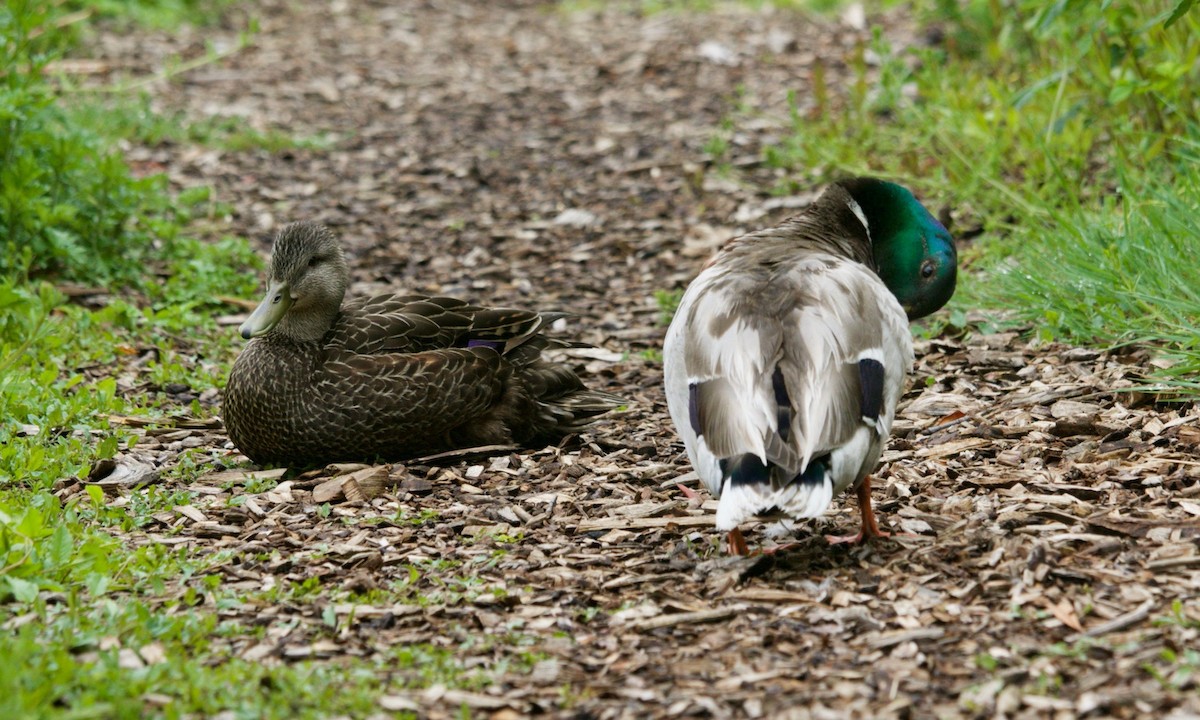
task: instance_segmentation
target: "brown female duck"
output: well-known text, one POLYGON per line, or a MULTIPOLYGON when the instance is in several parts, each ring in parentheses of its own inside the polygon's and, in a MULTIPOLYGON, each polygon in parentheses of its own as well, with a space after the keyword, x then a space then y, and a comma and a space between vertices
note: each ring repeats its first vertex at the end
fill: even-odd
POLYGON ((224 395, 224 421, 232 442, 256 464, 304 465, 353 460, 395 460, 464 447, 503 443, 529 444, 551 442, 588 424, 593 417, 622 404, 614 395, 588 390, 569 367, 543 358, 543 350, 572 344, 543 336, 542 331, 562 314, 482 307, 446 297, 384 295, 342 302, 350 279, 343 251, 330 230, 317 224, 302 222, 285 226, 276 238, 269 268, 267 295, 241 327, 242 337, 252 338, 235 362, 224 395))

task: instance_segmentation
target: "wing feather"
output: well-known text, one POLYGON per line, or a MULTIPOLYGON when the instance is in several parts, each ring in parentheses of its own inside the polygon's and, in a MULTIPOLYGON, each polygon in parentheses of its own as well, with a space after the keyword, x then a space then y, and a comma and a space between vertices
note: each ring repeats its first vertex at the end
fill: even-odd
POLYGON ((499 308, 483 308, 452 298, 411 295, 396 296, 380 295, 346 303, 331 333, 325 340, 325 345, 359 354, 415 353, 457 347, 466 347, 474 341, 493 347, 504 354, 517 348, 539 334, 544 327, 563 314, 499 308))

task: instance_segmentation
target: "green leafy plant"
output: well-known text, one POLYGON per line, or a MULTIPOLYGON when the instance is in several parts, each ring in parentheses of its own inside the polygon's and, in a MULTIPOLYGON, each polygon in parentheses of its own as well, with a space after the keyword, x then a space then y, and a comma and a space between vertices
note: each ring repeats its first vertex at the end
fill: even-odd
POLYGON ((656 290, 653 294, 656 303, 659 309, 659 324, 664 326, 669 325, 677 308, 683 296, 683 290, 656 290))
POLYGON ((61 52, 66 43, 62 32, 56 32, 49 4, 27 0, 13 0, 0 9, 0 75, 5 81, 0 91, 0 233, 5 251, 0 254, 0 274, 57 274, 97 282, 132 281, 141 275, 141 261, 149 255, 157 238, 138 218, 169 213, 162 179, 132 177, 119 155, 106 149, 100 139, 84 129, 67 124, 43 75, 47 63, 61 52))
POLYGON ((1148 662, 1143 665, 1143 669, 1165 688, 1175 690, 1182 690, 1196 685, 1196 678, 1200 676, 1200 651, 1190 648, 1186 648, 1179 651, 1169 648, 1164 648, 1157 659, 1158 663, 1148 662))

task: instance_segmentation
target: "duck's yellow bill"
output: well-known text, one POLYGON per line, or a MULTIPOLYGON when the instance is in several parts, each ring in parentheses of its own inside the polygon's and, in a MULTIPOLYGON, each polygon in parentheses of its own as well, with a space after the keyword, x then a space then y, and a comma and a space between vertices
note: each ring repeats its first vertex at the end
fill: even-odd
POLYGON ((248 339, 262 335, 268 332, 280 322, 290 307, 293 301, 288 284, 280 281, 270 281, 265 297, 241 326, 239 330, 242 337, 248 339))

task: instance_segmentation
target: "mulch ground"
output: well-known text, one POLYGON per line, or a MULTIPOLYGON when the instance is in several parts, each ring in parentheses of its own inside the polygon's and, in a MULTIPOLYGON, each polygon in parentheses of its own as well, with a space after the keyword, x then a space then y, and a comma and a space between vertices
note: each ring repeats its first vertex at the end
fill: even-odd
MULTIPOLYGON (((637 14, 624 4, 567 13, 539 3, 446 1, 405 3, 339 1, 331 3, 264 2, 234 12, 227 27, 175 33, 100 33, 91 52, 113 75, 156 73, 171 56, 197 57, 207 41, 230 48, 245 12, 261 22, 250 47, 150 88, 157 108, 240 118, 248 126, 303 136, 334 133, 331 149, 235 152, 174 146, 127 149, 135 166, 165 170, 176 187, 209 185, 234 214, 220 230, 254 238, 267 253, 272 230, 296 218, 327 222, 345 240, 355 267, 355 294, 395 289, 576 312, 564 333, 598 348, 575 358, 590 385, 623 395, 630 405, 556 448, 497 450, 374 467, 341 466, 303 474, 265 472, 279 484, 261 493, 231 466, 242 460, 214 422, 154 431, 98 478, 111 483, 156 476, 188 449, 213 469, 189 486, 199 500, 160 515, 129 543, 167 543, 215 560, 211 572, 252 598, 306 582, 312 594, 211 610, 265 631, 261 636, 212 640, 230 654, 265 663, 371 658, 405 643, 454 649, 463 671, 492 680, 465 690, 430 683, 419 667, 397 668, 380 712, 409 709, 431 718, 456 716, 464 704, 483 717, 1032 717, 1197 717, 1200 642, 1200 432, 1195 404, 1167 405, 1135 390, 1149 357, 1027 343, 1015 334, 969 334, 918 342, 918 366, 874 487, 882 524, 905 535, 863 547, 828 546, 823 534, 854 532, 859 515, 852 499, 815 521, 751 529, 751 544, 799 543, 778 556, 727 557, 712 526, 713 501, 687 500, 677 485, 699 487, 666 415, 657 350, 664 334, 653 292, 685 285, 721 239, 782 219, 810 199, 772 197, 776 172, 759 164, 760 149, 788 131, 787 92, 803 97, 817 56, 832 87, 848 76, 847 62, 869 31, 851 19, 817 19, 785 11, 637 14), (712 168, 702 148, 738 101, 755 109, 731 139, 732 174, 712 168)), ((876 18, 898 42, 909 42, 903 16, 876 18)))

